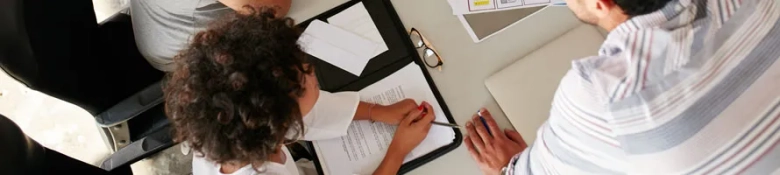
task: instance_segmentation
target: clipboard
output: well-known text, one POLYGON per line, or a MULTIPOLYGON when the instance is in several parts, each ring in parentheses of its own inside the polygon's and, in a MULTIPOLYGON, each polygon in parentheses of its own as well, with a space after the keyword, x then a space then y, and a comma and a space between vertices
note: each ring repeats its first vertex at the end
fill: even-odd
MULTIPOLYGON (((309 55, 309 60, 316 66, 315 70, 322 90, 331 92, 350 91, 358 91, 390 75, 411 63, 413 63, 420 67, 430 88, 447 118, 450 123, 456 123, 447 105, 431 77, 427 66, 423 63, 418 51, 414 46, 405 28, 397 14, 390 0, 351 0, 301 23, 297 26, 302 29, 306 28, 310 22, 316 19, 327 22, 328 18, 360 2, 363 3, 389 49, 387 51, 371 59, 359 77, 326 62, 309 55)), ((399 170, 399 174, 404 174, 429 162, 455 149, 461 145, 463 137, 459 129, 453 128, 455 135, 453 142, 409 162, 403 164, 399 170)), ((313 152, 314 160, 318 174, 324 174, 315 149, 309 149, 313 152)), ((312 142, 306 142, 309 148, 313 148, 312 142)))

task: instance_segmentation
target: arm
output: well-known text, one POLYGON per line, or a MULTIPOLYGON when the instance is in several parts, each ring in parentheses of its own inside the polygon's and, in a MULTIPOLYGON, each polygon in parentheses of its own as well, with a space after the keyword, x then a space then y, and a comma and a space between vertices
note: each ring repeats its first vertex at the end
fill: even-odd
POLYGON ((388 152, 381 163, 379 167, 375 170, 374 175, 393 175, 398 174, 398 170, 399 170, 403 163, 403 160, 406 155, 407 154, 401 154, 403 153, 398 151, 400 150, 389 149, 388 152))
POLYGON ((370 120, 377 121, 390 124, 397 124, 412 110, 418 107, 414 100, 410 99, 406 99, 391 105, 382 105, 365 102, 360 102, 354 115, 353 120, 370 120))
POLYGON ((305 133, 301 139, 306 140, 315 140, 328 139, 341 136, 346 135, 348 129, 353 120, 371 120, 378 121, 390 124, 398 124, 401 119, 407 114, 410 109, 416 109, 416 103, 412 100, 408 99, 388 106, 380 105, 374 105, 370 103, 361 102, 358 92, 347 92, 333 93, 321 91, 318 98, 313 107, 303 118, 303 122, 306 127, 305 133))
POLYGON ((378 108, 382 108, 383 106, 381 105, 365 102, 360 101, 355 114, 353 120, 369 120, 371 119, 369 113, 372 112, 376 113, 378 111, 370 111, 378 108))
MULTIPOLYGON (((571 70, 563 79, 553 101, 553 107, 548 121, 538 128, 538 136, 531 146, 526 149, 525 143, 519 133, 515 131, 505 131, 501 134, 491 137, 487 135, 487 130, 477 118, 465 124, 469 133, 465 138, 464 143, 475 161, 479 164, 480 169, 486 174, 499 174, 502 168, 506 168, 506 173, 525 174, 544 174, 548 170, 566 169, 569 174, 585 174, 585 172, 595 174, 621 174, 621 168, 630 167, 624 161, 620 161, 620 154, 624 151, 620 147, 612 144, 617 142, 608 130, 599 129, 598 125, 610 127, 606 122, 609 115, 606 111, 606 106, 603 93, 589 81, 579 76, 581 72, 571 70), (578 150, 588 150, 586 155, 578 150), (602 118, 594 121, 593 118, 602 118)), ((502 133, 490 115, 482 113, 492 133, 502 133)), ((591 79, 597 78, 591 75, 591 79)))
MULTIPOLYGON (((393 139, 383 160, 373 174, 376 175, 396 175, 403 163, 404 158, 418 145, 424 140, 428 133, 432 124, 431 123, 435 117, 432 112, 426 113, 423 112, 422 108, 417 109, 412 109, 399 124, 393 139)), ((429 103, 423 103, 422 107, 425 107, 426 111, 434 111, 429 103)))
POLYGON ((277 15, 275 16, 281 17, 286 15, 290 9, 292 0, 219 0, 219 2, 232 9, 240 13, 244 13, 248 10, 243 7, 249 5, 250 6, 256 8, 268 7, 276 9, 277 15))

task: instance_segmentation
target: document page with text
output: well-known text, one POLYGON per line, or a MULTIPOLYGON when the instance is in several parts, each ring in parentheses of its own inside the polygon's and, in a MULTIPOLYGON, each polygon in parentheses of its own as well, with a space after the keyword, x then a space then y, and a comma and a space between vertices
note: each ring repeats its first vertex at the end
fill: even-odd
MULTIPOLYGON (((363 121, 353 121, 345 135, 334 139, 314 141, 313 144, 325 174, 341 175, 346 174, 371 174, 381 162, 392 139, 396 129, 396 125, 390 125, 379 122, 363 121)), ((414 99, 418 103, 425 101, 431 104, 434 108, 435 120, 441 122, 448 122, 447 118, 427 83, 420 67, 411 63, 393 74, 359 91, 362 101, 386 105, 408 98, 414 99)), ((405 157, 404 162, 408 162, 446 145, 452 143, 455 138, 455 133, 453 129, 448 127, 433 125, 428 135, 421 144, 405 157)))

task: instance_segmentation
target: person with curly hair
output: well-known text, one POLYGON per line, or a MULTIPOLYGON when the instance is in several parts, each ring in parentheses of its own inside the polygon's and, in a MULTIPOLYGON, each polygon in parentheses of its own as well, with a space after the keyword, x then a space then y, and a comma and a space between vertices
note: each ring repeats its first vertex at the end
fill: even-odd
MULTIPOLYGON (((397 125, 396 133, 376 174, 396 174, 406 155, 426 137, 434 116, 432 112, 424 114, 414 100, 406 99, 391 105, 383 105, 361 102, 357 92, 331 93, 319 90, 318 83, 314 71, 315 67, 310 64, 297 42, 301 31, 295 27, 292 19, 275 17, 273 10, 248 8, 250 12, 231 16, 194 35, 190 45, 174 58, 175 70, 167 75, 167 82, 164 87, 166 114, 172 122, 175 140, 187 143, 194 152, 193 165, 193 174, 234 174, 238 175, 259 174, 300 174, 285 145, 300 139, 313 140, 336 138, 345 135, 352 120, 369 120, 397 125)), ((429 104, 422 102, 427 111, 433 111, 429 104)))

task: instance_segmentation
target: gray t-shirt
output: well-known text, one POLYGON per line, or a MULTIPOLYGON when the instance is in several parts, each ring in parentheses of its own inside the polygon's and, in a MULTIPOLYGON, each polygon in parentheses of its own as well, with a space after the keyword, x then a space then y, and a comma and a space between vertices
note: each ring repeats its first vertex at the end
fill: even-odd
POLYGON ((172 63, 172 58, 188 45, 191 36, 207 27, 213 21, 233 12, 233 10, 227 7, 216 0, 131 0, 131 11, 134 33, 137 46, 141 54, 156 68, 163 71, 171 71, 175 68, 172 63))

